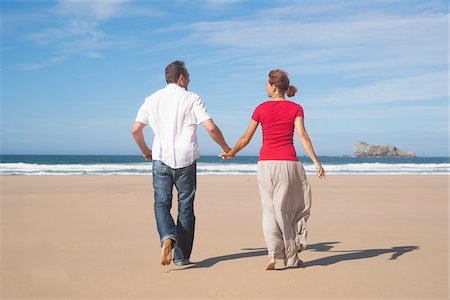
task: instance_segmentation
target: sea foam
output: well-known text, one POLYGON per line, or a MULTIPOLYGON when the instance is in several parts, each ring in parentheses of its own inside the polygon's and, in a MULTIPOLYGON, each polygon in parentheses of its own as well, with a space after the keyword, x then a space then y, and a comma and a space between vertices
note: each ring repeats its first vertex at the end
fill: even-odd
MULTIPOLYGON (((4 163, 0 164, 0 175, 150 175, 152 172, 152 162, 143 162, 141 163, 116 163, 94 164, 43 164, 21 163, 4 163)), ((328 175, 355 175, 416 175, 450 175, 450 163, 398 163, 394 164, 382 163, 349 163, 345 164, 322 164, 328 175)), ((200 163, 197 164, 197 173, 200 175, 255 175, 257 171, 257 163, 200 163)), ((314 165, 305 163, 304 167, 307 174, 312 175, 316 173, 314 165)))

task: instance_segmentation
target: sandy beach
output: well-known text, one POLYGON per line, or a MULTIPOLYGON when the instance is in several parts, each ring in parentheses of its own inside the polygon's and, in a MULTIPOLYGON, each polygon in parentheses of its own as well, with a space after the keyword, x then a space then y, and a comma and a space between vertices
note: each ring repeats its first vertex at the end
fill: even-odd
POLYGON ((87 298, 106 299, 118 297, 126 299, 140 298, 153 299, 234 299, 375 298, 382 299, 407 297, 425 299, 448 299, 449 291, 448 176, 330 176, 323 182, 309 176, 313 194, 312 214, 308 224, 309 233, 308 248, 300 255, 305 267, 297 269, 283 269, 282 261, 278 261, 276 271, 264 271, 266 253, 261 226, 261 211, 256 176, 198 176, 198 190, 195 204, 197 220, 195 243, 191 260, 196 264, 185 267, 159 265, 160 248, 153 212, 151 176, 2 176, 1 181, 1 294, 3 299, 20 298, 87 298))

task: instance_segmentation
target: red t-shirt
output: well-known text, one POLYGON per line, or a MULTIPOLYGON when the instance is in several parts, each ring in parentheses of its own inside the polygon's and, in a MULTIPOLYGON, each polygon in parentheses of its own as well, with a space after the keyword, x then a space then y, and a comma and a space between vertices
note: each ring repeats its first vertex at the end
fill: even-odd
POLYGON ((303 109, 300 105, 287 100, 281 101, 276 101, 270 100, 259 105, 255 110, 252 116, 253 120, 261 123, 262 129, 263 142, 260 152, 259 160, 281 160, 298 161, 293 142, 293 135, 295 127, 294 120, 299 116, 304 117, 303 109))

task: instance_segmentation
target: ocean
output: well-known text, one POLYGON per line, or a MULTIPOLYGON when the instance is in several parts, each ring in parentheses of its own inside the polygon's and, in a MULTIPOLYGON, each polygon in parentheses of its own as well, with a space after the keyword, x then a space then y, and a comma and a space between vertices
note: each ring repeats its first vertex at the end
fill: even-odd
MULTIPOLYGON (((151 175, 152 163, 144 160, 141 156, 111 155, 0 155, 0 175, 151 175)), ((450 175, 450 157, 388 158, 364 158, 324 156, 319 158, 328 175, 450 175)), ((258 156, 238 156, 233 160, 223 160, 216 156, 201 156, 197 165, 197 171, 199 175, 252 175, 256 174, 258 156)), ((315 167, 307 157, 299 157, 305 168, 307 175, 315 175, 315 167)))

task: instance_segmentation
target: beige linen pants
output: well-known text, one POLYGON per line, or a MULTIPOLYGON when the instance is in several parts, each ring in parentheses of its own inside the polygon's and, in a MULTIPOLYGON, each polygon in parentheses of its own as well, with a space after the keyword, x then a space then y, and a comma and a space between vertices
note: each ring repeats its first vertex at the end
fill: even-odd
POLYGON ((280 259, 284 259, 284 264, 289 267, 296 267, 299 261, 298 253, 306 248, 306 239, 307 235, 306 222, 310 216, 311 200, 311 190, 302 164, 298 161, 258 161, 258 180, 261 198, 263 213, 263 231, 268 251, 268 255, 280 259))

